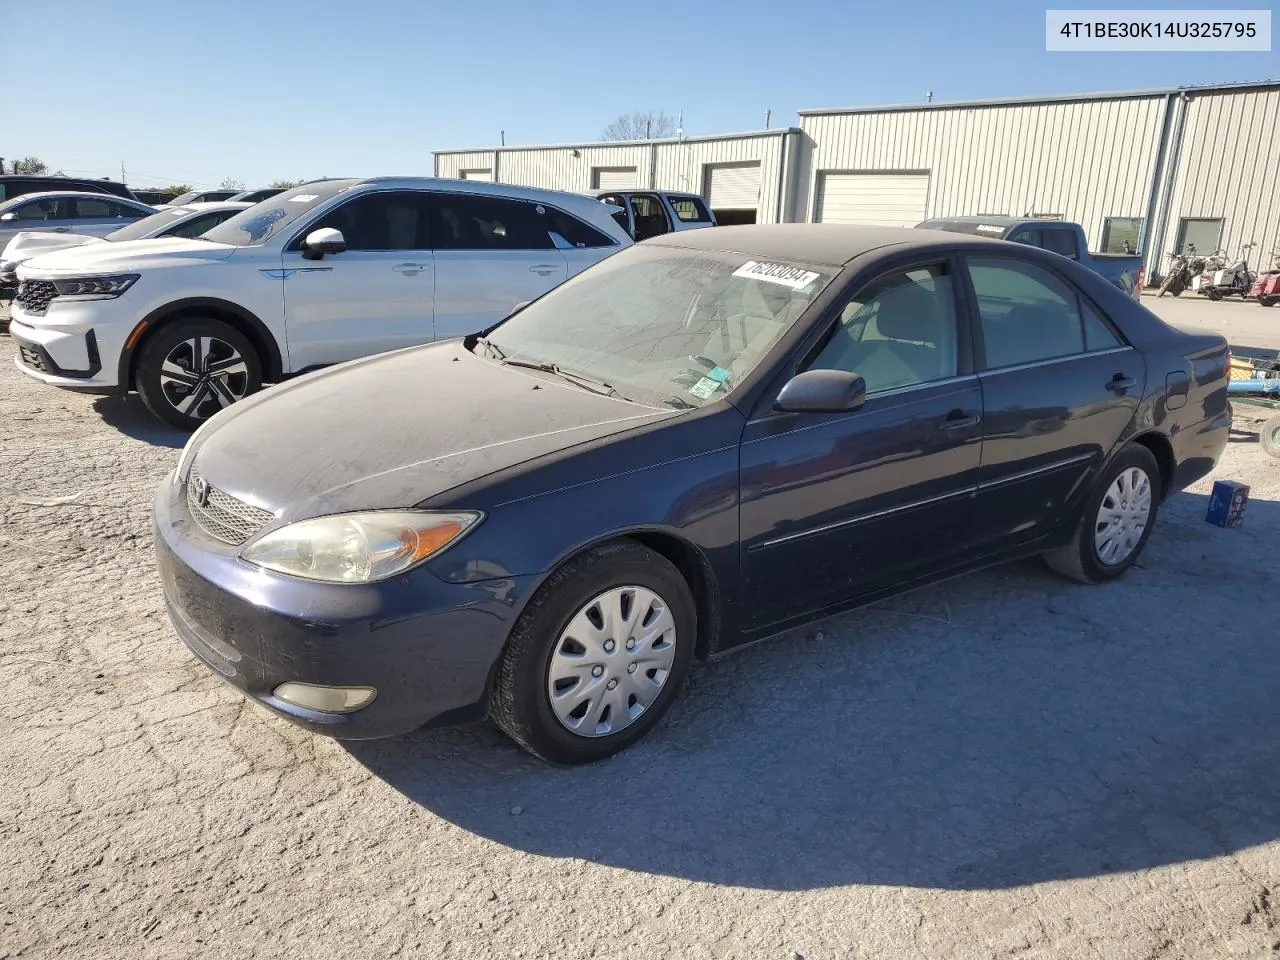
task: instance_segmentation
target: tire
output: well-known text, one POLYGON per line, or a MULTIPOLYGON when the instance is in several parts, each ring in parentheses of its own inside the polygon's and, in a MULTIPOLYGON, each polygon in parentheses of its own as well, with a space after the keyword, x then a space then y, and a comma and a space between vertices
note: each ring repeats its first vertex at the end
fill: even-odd
POLYGON ((1175 297, 1179 297, 1182 291, 1184 289, 1180 288, 1178 290, 1174 291, 1172 291, 1172 295, 1175 297))
POLYGON ((143 345, 136 368, 133 385, 149 411, 160 420, 180 429, 192 431, 220 409, 259 390, 262 385, 262 361, 252 343, 233 327, 223 321, 211 318, 189 318, 167 324, 159 328, 143 345), (194 405, 184 405, 191 393, 183 393, 185 385, 180 376, 194 365, 191 392, 198 392, 194 405), (209 366, 227 365, 210 372, 209 366))
POLYGON ((1264 451, 1273 458, 1280 458, 1280 416, 1274 416, 1264 422, 1259 429, 1259 441, 1264 451))
POLYGON ((1265 307, 1271 307, 1280 302, 1280 298, 1274 297, 1259 297, 1258 302, 1265 307))
POLYGON ((1223 295, 1216 290, 1212 289, 1206 292, 1208 297, 1211 301, 1219 301, 1223 299, 1223 295))
POLYGON ((1176 296, 1181 292, 1181 287, 1177 284, 1178 274, 1171 274, 1165 278, 1159 289, 1158 297, 1162 297, 1169 293, 1176 296))
MULTIPOLYGON (((697 628, 696 606, 689 586, 673 564, 655 552, 630 541, 618 541, 592 549, 559 568, 538 591, 513 628, 498 671, 490 715, 500 729, 527 751, 551 763, 573 765, 600 761, 637 741, 656 725, 679 693, 693 657, 697 628), (664 631, 629 653, 626 637, 609 637, 611 622, 592 615, 628 591, 641 602, 654 627, 664 631), (614 731, 615 713, 641 705, 630 691, 646 695, 650 684, 657 683, 655 697, 614 731), (644 593, 654 594, 670 615, 668 622, 644 593), (564 685, 565 698, 557 708, 551 702, 557 685, 564 685), (645 667, 658 661, 670 664, 664 670, 645 667), (581 717, 566 716, 573 707, 581 708, 581 717), (570 634, 572 623, 583 642, 570 634), (573 662, 582 656, 581 668, 573 662), (627 669, 634 662, 640 669, 627 669)), ((618 615, 637 615, 635 605, 617 607, 618 615)))
POLYGON ((1043 555, 1047 565, 1062 576, 1084 583, 1095 584, 1116 578, 1125 572, 1140 556, 1155 525, 1162 492, 1159 465, 1151 452, 1135 442, 1124 448, 1108 466, 1085 503, 1080 520, 1069 543, 1043 555), (1138 477, 1139 498, 1143 497, 1141 475, 1145 475, 1145 501, 1147 508, 1145 519, 1126 508, 1130 500, 1117 498, 1113 489, 1122 476, 1128 482, 1138 477), (1117 543, 1122 550, 1129 544, 1127 553, 1104 560, 1095 536, 1101 528, 1103 511, 1118 517, 1111 539, 1102 544, 1117 543), (1136 520, 1141 520, 1141 528, 1135 540, 1124 535, 1135 532, 1136 520), (1115 511, 1110 509, 1112 503, 1121 508, 1115 511))

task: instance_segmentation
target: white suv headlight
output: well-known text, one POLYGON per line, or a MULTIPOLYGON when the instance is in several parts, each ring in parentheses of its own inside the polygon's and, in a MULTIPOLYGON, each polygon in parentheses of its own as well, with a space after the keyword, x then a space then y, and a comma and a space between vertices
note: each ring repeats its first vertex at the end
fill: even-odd
POLYGON ((243 560, 269 570, 309 580, 338 583, 371 583, 398 575, 448 548, 479 523, 483 515, 477 512, 373 511, 326 516, 295 522, 267 534, 244 548, 240 555, 243 560))
POLYGON ((122 275, 59 279, 53 281, 57 296, 62 297, 86 299, 106 299, 118 297, 139 279, 139 274, 122 274, 122 275))

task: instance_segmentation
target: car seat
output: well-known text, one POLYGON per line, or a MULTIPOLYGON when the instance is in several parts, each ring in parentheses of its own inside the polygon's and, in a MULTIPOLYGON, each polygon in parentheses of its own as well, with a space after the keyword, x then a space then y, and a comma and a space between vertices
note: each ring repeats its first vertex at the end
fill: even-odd
POLYGON ((818 364, 823 368, 853 371, 863 376, 869 393, 954 376, 956 369, 954 323, 949 311, 943 311, 939 295, 914 282, 907 282, 881 292, 875 297, 876 310, 859 340, 854 340, 847 326, 836 332, 837 340, 826 349, 818 364), (876 337, 867 336, 873 326, 876 337))

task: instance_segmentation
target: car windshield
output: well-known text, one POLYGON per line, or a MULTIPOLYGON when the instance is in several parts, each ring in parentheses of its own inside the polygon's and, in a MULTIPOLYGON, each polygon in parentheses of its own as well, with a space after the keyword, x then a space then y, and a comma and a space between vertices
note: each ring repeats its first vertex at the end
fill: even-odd
POLYGON ((699 406, 728 394, 762 359, 832 278, 831 269, 796 263, 758 260, 738 254, 667 247, 635 247, 618 253, 573 278, 494 328, 475 349, 502 362, 548 366, 548 371, 588 379, 634 401, 680 408, 699 406))
POLYGON ((169 209, 136 221, 106 235, 105 239, 113 242, 133 240, 146 237, 154 231, 160 229, 174 221, 189 214, 190 210, 180 209, 169 209))
POLYGON ((204 240, 236 246, 246 246, 263 244, 298 220, 308 215, 311 211, 353 186, 356 181, 346 180, 312 184, 288 190, 248 208, 211 229, 202 236, 204 240))

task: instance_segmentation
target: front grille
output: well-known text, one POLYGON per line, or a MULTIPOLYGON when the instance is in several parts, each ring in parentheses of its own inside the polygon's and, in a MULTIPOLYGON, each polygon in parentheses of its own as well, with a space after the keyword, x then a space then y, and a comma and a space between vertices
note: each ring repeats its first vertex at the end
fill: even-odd
POLYGON ((276 516, 272 513, 251 505, 211 486, 193 470, 188 477, 186 488, 186 500, 189 511, 200 527, 212 537, 232 545, 241 545, 276 516), (206 490, 201 497, 201 486, 206 490))
POLYGON ((33 347, 26 344, 19 344, 19 357, 24 365, 38 371, 47 373, 49 372, 40 351, 33 347))
POLYGON ((28 315, 39 316, 45 314, 51 301, 58 295, 54 283, 49 281, 28 280, 19 283, 14 302, 21 307, 28 315))

